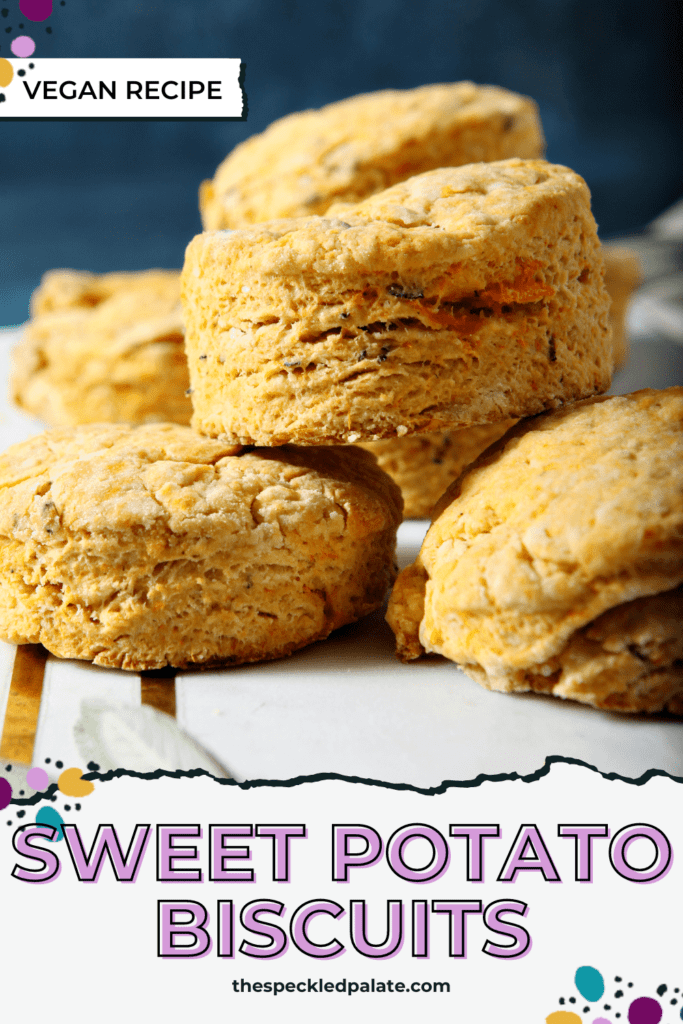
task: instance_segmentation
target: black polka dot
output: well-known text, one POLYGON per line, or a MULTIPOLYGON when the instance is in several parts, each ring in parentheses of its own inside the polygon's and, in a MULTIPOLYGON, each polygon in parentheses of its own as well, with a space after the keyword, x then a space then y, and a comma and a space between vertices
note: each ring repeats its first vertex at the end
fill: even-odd
POLYGON ((51 758, 47 757, 46 759, 45 757, 45 763, 47 764, 51 763, 51 758))
POLYGON ((70 811, 72 806, 64 804, 64 810, 66 811, 70 811))
POLYGON ((59 760, 55 762, 55 767, 59 769, 63 768, 63 762, 59 760))
POLYGON ((621 990, 617 990, 614 994, 615 998, 619 998, 623 997, 623 991, 621 990))
POLYGON ((12 822, 11 820, 8 820, 7 823, 8 826, 11 826, 12 822))
POLYGON ((622 978, 618 976, 617 975, 614 979, 615 983, 616 981, 617 983, 622 981, 622 978))
MULTIPOLYGON (((29 63, 29 69, 34 69, 35 66, 34 63, 29 63)), ((49 759, 47 759, 47 762, 49 762, 49 759)))
POLYGON ((78 811, 82 808, 81 807, 80 803, 76 803, 75 806, 75 810, 78 811))
POLYGON ((52 28, 48 26, 46 29, 46 33, 48 34, 52 34, 52 28))
POLYGON ((4 94, 5 93, 0 93, 0 103, 1 103, 5 102, 6 98, 4 94))
POLYGON ((3 8, 0 13, 2 14, 2 17, 7 17, 9 13, 9 9, 7 8, 3 8))
POLYGON ((574 1004, 576 1001, 577 1000, 573 997, 570 997, 569 1000, 570 1003, 574 1004))
POLYGON ((23 796, 25 792, 24 790, 20 790, 19 793, 20 796, 23 796))
POLYGON ((92 772, 97 772, 100 768, 99 764, 95 763, 94 761, 90 761, 87 765, 88 770, 92 772))
POLYGON ((633 983, 629 982, 627 986, 628 987, 630 988, 633 987, 633 983))
POLYGON ((18 71, 18 76, 20 77, 24 77, 26 73, 24 69, 22 69, 18 71))
POLYGON ((564 1005, 565 1001, 564 997, 560 997, 559 999, 559 1003, 560 1005, 564 1005))
POLYGON ((7 764, 9 765, 6 765, 6 771, 8 771, 8 772, 12 770, 12 768, 11 764, 7 764))
POLYGON ((17 812, 17 817, 20 818, 24 817, 26 812, 22 809, 17 812))

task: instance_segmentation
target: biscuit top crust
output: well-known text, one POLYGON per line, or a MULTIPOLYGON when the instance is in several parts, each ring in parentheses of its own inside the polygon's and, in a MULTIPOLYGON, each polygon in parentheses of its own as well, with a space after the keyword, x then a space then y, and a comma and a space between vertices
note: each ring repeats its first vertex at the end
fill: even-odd
MULTIPOLYGON (((0 458, 0 534, 17 536, 17 518, 34 520, 33 505, 43 518, 57 519, 61 529, 113 532, 141 523, 148 526, 159 517, 162 506, 154 493, 165 483, 185 477, 184 484, 199 483, 205 474, 213 475, 213 466, 222 459, 240 453, 240 446, 228 445, 202 438, 189 429, 171 424, 152 424, 131 428, 124 425, 95 424, 84 426, 51 430, 7 450, 0 458)), ((185 494, 193 493, 191 487, 184 488, 185 494)))
POLYGON ((442 229, 465 238, 481 233, 483 227, 528 215, 539 202, 585 184, 577 174, 568 168, 541 160, 527 160, 512 158, 505 161, 473 163, 457 168, 441 168, 418 175, 370 197, 348 209, 348 213, 359 220, 384 222, 407 228, 425 227, 442 229))
POLYGON ((77 534, 81 539, 97 535, 119 535, 145 528, 139 542, 143 547, 173 533, 196 542, 203 551, 230 533, 256 530, 261 522, 272 521, 286 535, 289 519, 310 539, 327 528, 325 521, 337 502, 348 511, 353 506, 348 525, 351 531, 383 528, 389 520, 400 523, 402 507, 399 489, 378 469, 374 457, 358 449, 334 447, 301 450, 289 447, 251 450, 202 437, 186 427, 174 424, 149 424, 133 427, 111 423, 51 430, 7 450, 0 458, 0 535, 27 544, 56 545, 77 534))
POLYGON ((43 277, 40 285, 31 296, 31 313, 33 317, 61 310, 92 309, 100 305, 119 293, 125 293, 136 296, 138 301, 154 302, 173 307, 179 300, 179 272, 175 270, 151 270, 139 272, 118 272, 98 274, 68 269, 48 271, 43 277))
MULTIPOLYGON (((683 387, 663 391, 643 390, 627 396, 590 399, 564 409, 522 421, 478 459, 439 501, 417 562, 407 570, 405 601, 399 576, 390 610, 393 620, 413 617, 421 602, 414 592, 417 579, 426 598, 419 639, 426 650, 438 650, 459 663, 480 663, 492 677, 510 669, 523 669, 554 657, 578 629, 619 604, 678 587, 683 578, 683 387)), ((408 621, 401 624, 409 635, 408 621)))
POLYGON ((462 83, 430 85, 407 91, 390 90, 360 95, 321 108, 292 114, 273 123, 266 131, 241 143, 220 165, 212 182, 204 184, 202 202, 205 228, 239 226, 275 218, 324 213, 333 200, 353 202, 430 168, 517 156, 534 158, 543 154, 544 142, 536 104, 531 100, 501 88, 462 83))
POLYGON ((186 300, 196 288, 217 287, 216 303, 229 324, 243 319, 264 322, 268 315, 295 320, 323 305, 336 317, 351 288, 373 286, 386 289, 385 301, 412 299, 455 301, 495 282, 508 282, 488 297, 499 302, 535 302, 550 295, 559 269, 553 253, 554 240, 565 236, 586 252, 598 246, 595 222, 590 211, 590 194, 584 180, 570 169, 540 160, 510 160, 427 171, 343 211, 343 219, 316 217, 281 220, 234 231, 207 232, 194 238, 187 249, 183 277, 183 295, 186 300))

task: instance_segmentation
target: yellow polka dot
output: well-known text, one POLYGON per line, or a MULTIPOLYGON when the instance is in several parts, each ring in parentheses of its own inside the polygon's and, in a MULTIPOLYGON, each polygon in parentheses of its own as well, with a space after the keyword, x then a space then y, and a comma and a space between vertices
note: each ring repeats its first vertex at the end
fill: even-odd
POLYGON ((546 1017, 546 1024, 581 1024, 581 1017, 573 1012, 561 1010, 552 1013, 546 1017))
POLYGON ((14 77, 14 73, 12 65, 6 58, 0 58, 0 87, 5 87, 9 85, 14 77))
POLYGON ((94 787, 93 783, 82 779, 82 769, 74 768, 65 769, 60 775, 58 781, 58 789, 65 795, 73 797, 83 797, 88 795, 93 792, 94 787))

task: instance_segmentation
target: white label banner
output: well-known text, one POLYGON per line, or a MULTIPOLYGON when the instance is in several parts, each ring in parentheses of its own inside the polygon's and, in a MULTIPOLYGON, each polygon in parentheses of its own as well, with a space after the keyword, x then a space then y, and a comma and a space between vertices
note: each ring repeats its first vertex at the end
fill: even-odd
POLYGON ((680 933, 682 820, 680 781, 660 776, 641 784, 607 778, 577 764, 557 763, 533 781, 510 778, 428 793, 334 779, 292 784, 227 784, 205 777, 95 780, 94 792, 75 801, 52 788, 55 801, 8 806, 0 850, 0 961, 5 979, 2 1004, 7 1021, 18 1019, 37 971, 46 992, 77 983, 77 1002, 101 1022, 150 1019, 173 1022, 214 1012, 223 1020, 374 1021, 380 1020, 525 1024, 676 1024, 683 1006, 680 933), (35 822, 63 817, 63 837, 35 822))
MULTIPOLYGON (((0 119, 46 118, 73 119, 87 118, 149 119, 243 119, 245 111, 245 98, 240 80, 241 62, 238 58, 13 58, 5 62, 11 66, 12 78, 3 88, 4 101, 0 106, 0 119)), ((5 67, 5 82, 9 73, 5 67)))

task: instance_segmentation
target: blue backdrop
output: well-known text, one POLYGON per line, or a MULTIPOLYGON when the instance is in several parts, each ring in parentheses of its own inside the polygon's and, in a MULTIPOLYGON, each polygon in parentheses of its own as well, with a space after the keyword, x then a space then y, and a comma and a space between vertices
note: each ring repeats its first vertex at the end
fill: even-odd
POLYGON ((54 0, 54 12, 45 24, 26 23, 17 0, 0 0, 0 56, 10 56, 9 42, 18 31, 29 32, 37 40, 36 56, 235 56, 246 62, 247 122, 70 123, 0 121, 0 323, 15 323, 25 319, 29 294, 46 268, 62 266, 99 270, 181 265, 184 245, 199 228, 196 189, 235 144, 286 113, 370 90, 463 79, 499 84, 534 97, 539 102, 551 160, 569 165, 585 176, 593 193, 595 214, 604 237, 636 230, 683 193, 682 75, 676 43, 681 4, 571 0, 345 0, 184 0, 115 0, 54 0))

